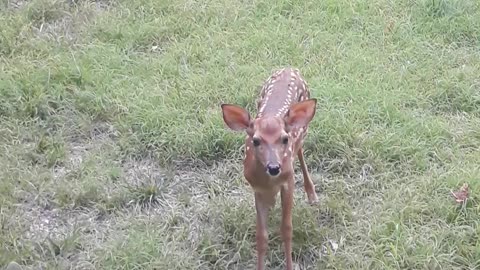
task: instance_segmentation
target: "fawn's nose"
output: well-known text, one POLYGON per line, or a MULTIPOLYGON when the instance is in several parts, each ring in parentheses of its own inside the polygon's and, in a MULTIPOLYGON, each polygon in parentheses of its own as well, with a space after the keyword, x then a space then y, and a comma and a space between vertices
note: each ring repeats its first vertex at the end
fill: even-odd
POLYGON ((277 163, 271 163, 267 165, 267 171, 269 175, 273 176, 277 176, 280 172, 280 165, 277 163))

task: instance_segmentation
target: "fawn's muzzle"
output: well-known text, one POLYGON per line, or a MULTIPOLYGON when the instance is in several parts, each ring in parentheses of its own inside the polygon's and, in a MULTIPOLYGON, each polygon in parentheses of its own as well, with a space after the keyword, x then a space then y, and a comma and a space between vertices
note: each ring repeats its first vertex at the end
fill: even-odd
POLYGON ((272 176, 277 176, 280 172, 280 164, 276 163, 269 163, 267 166, 267 173, 272 176))

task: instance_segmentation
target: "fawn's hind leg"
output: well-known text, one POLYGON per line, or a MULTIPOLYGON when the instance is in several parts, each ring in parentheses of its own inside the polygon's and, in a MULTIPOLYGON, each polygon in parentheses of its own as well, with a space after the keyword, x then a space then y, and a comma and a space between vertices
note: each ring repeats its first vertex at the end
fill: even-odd
POLYGON ((304 188, 308 198, 308 202, 311 204, 314 204, 318 202, 318 198, 316 193, 314 184, 311 179, 305 162, 303 152, 303 148, 300 148, 298 152, 298 157, 303 175, 304 181, 304 188))

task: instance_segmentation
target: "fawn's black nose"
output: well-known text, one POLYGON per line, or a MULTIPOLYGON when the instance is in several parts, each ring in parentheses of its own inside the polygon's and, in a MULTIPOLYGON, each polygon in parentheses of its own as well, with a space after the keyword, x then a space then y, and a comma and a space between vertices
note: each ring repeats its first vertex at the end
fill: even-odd
POLYGON ((280 165, 276 163, 271 163, 267 165, 267 171, 269 175, 273 176, 277 176, 280 172, 280 165))

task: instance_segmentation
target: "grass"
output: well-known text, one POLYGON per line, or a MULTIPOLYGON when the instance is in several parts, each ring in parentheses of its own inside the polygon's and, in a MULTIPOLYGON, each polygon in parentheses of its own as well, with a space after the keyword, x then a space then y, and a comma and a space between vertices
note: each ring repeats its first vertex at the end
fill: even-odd
MULTIPOLYGON (((244 1, 221 0, 195 1, 119 1, 1 0, 0 11, 0 268, 14 260, 28 269, 246 269, 255 267, 253 195, 242 179, 241 156, 242 135, 228 131, 221 120, 220 103, 238 103, 253 111, 259 86, 276 67, 293 66, 300 68, 318 101, 318 110, 305 143, 306 157, 322 203, 315 207, 307 206, 298 172, 294 216, 294 261, 303 269, 480 269, 480 168, 480 4, 476 0, 364 1, 329 0, 325 1, 270 0, 244 1), (449 192, 468 182, 471 195, 466 204, 456 204, 449 192)), ((282 269, 285 263, 278 231, 280 212, 279 203, 270 218, 268 269, 282 269)))

